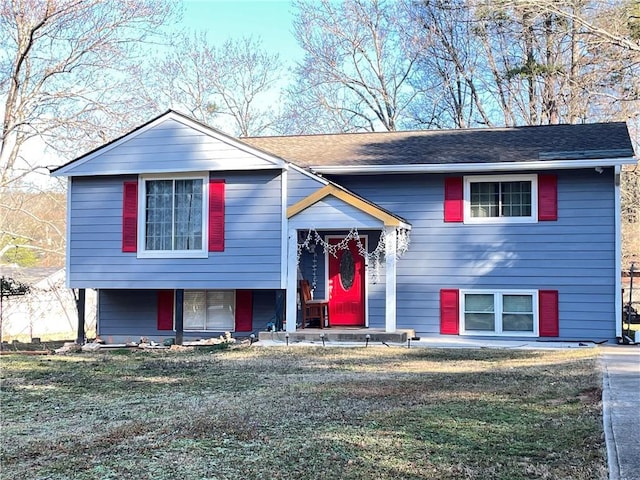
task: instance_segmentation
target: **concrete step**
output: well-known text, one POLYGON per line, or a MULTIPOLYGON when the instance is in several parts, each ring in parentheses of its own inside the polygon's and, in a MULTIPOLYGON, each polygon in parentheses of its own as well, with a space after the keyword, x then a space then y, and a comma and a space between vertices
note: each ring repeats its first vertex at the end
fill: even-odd
MULTIPOLYGON (((396 330, 395 332, 386 332, 382 329, 362 328, 364 329, 348 329, 328 328, 324 329, 312 328, 307 328, 288 333, 290 343, 305 342, 321 342, 323 334, 325 342, 361 343, 366 344, 368 334, 370 343, 405 343, 409 339, 415 337, 415 331, 411 329, 396 330)), ((280 341, 286 340, 286 332, 259 332, 258 340, 273 341, 275 336, 280 341)))

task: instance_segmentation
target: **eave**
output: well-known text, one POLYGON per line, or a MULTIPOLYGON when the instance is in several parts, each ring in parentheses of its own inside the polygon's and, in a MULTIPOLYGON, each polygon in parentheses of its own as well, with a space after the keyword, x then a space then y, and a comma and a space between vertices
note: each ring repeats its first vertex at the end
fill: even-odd
POLYGON ((308 167, 313 171, 324 174, 337 174, 346 175, 369 174, 414 173, 455 173, 509 171, 549 170, 608 167, 636 164, 638 160, 635 156, 615 158, 582 159, 576 160, 556 160, 513 162, 476 163, 429 164, 379 165, 337 165, 328 166, 320 165, 308 167))

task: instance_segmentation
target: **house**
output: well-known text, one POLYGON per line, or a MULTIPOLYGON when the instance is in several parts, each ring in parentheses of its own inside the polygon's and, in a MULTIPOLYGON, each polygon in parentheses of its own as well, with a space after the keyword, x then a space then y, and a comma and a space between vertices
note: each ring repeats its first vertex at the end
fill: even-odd
POLYGON ((68 287, 98 290, 98 335, 119 341, 141 337, 186 339, 214 336, 226 331, 241 335, 262 330, 272 323, 290 333, 300 328, 298 285, 302 278, 309 282, 317 299, 329 299, 329 326, 413 330, 420 336, 461 335, 474 337, 613 340, 620 335, 621 302, 619 177, 622 165, 636 163, 626 124, 620 123, 458 130, 268 137, 235 139, 171 110, 127 134, 55 170, 52 175, 68 177, 68 287))

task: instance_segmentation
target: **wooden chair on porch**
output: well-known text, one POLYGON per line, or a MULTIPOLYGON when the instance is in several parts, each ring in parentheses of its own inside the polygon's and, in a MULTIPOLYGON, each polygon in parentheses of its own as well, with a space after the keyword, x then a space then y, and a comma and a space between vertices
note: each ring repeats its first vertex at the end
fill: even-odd
POLYGON ((311 290, 308 280, 300 280, 300 294, 302 313, 302 328, 309 326, 317 319, 320 328, 328 327, 330 326, 329 315, 329 303, 327 299, 312 299, 311 290))

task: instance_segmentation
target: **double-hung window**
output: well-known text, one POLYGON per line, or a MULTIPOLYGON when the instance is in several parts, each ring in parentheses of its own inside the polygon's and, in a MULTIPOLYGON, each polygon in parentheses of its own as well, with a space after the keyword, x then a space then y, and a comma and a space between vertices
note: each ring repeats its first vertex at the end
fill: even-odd
POLYGON ((492 335, 537 336, 539 330, 538 323, 538 304, 537 291, 519 291, 511 290, 499 291, 470 290, 461 292, 460 298, 461 306, 461 332, 467 334, 492 335))
POLYGON ((471 176, 465 177, 464 189, 465 223, 531 223, 537 221, 537 175, 511 175, 509 176, 471 176))
POLYGON ((184 303, 183 318, 185 331, 201 331, 232 332, 235 328, 235 292, 232 290, 220 290, 216 291, 212 290, 188 290, 184 292, 184 303))
POLYGON ((207 253, 207 211, 208 183, 206 175, 198 176, 175 176, 171 178, 154 176, 150 177, 145 176, 140 179, 141 196, 139 220, 139 252, 140 256, 155 257, 175 256, 186 257, 205 257, 207 253))

